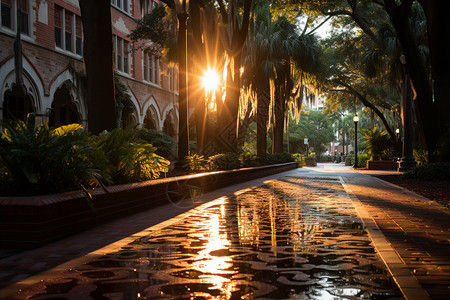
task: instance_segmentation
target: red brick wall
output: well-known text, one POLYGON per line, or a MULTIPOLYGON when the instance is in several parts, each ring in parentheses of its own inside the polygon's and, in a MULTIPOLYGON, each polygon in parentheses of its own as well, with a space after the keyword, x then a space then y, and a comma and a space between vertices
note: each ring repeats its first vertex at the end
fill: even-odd
MULTIPOLYGON (((27 38, 23 38, 23 51, 24 55, 39 76, 35 81, 41 81, 44 86, 44 95, 52 97, 49 93, 50 86, 58 75, 70 66, 76 71, 80 72, 84 72, 84 64, 82 59, 77 59, 75 54, 69 55, 60 50, 55 49, 54 24, 54 10, 55 4, 60 6, 80 16, 80 9, 62 0, 47 0, 48 10, 48 24, 41 23, 38 19, 38 10, 33 0, 33 19, 37 21, 31 24, 32 34, 35 38, 34 42, 27 41, 27 38)), ((177 103, 173 93, 165 89, 169 88, 168 78, 164 75, 161 83, 161 87, 156 87, 142 82, 143 78, 142 69, 142 55, 141 51, 133 51, 131 55, 131 65, 130 74, 134 79, 123 77, 122 81, 128 86, 139 102, 139 110, 143 108, 147 99, 152 96, 158 104, 159 112, 162 115, 167 106, 173 103, 177 103)), ((13 45, 14 37, 5 33, 0 31, 0 67, 13 57, 13 45)), ((135 21, 130 16, 118 9, 111 7, 112 21, 112 25, 121 17, 130 32, 135 26, 135 21)), ((130 12, 136 19, 141 18, 140 0, 133 0, 130 12)), ((113 28, 113 34, 118 36, 131 42, 124 33, 113 28)))

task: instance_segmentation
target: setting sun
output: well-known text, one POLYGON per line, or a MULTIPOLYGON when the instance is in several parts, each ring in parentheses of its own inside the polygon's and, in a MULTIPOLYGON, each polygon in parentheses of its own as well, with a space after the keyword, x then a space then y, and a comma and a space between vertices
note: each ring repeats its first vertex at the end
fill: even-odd
POLYGON ((219 76, 214 69, 208 69, 205 73, 202 80, 203 86, 204 86, 206 90, 215 90, 219 84, 219 76))

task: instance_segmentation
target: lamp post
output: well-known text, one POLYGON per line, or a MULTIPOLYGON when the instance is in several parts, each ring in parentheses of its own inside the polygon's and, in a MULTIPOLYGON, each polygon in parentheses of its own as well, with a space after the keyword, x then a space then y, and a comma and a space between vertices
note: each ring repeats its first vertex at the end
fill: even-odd
POLYGON ((354 140, 355 150, 354 148, 355 157, 354 168, 358 168, 358 154, 357 137, 357 124, 359 120, 358 116, 356 114, 353 119, 355 126, 355 142, 354 140))
POLYGON ((405 171, 413 169, 416 167, 416 163, 415 159, 413 155, 413 141, 414 137, 413 128, 412 101, 412 93, 411 86, 406 66, 406 59, 403 53, 400 57, 400 60, 403 66, 404 74, 402 89, 401 105, 402 111, 403 144, 402 147, 402 157, 399 166, 398 171, 405 171))
POLYGON ((179 72, 179 120, 178 143, 178 147, 177 168, 183 168, 184 166, 185 157, 189 155, 189 120, 188 97, 187 51, 187 24, 189 5, 189 0, 175 0, 178 22, 179 20, 178 46, 179 72))

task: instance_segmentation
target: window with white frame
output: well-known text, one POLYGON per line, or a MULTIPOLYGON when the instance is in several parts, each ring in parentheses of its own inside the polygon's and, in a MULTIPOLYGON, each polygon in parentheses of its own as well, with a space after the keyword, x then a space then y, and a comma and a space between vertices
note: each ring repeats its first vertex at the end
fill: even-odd
POLYGON ((20 10, 20 14, 21 24, 20 22, 21 33, 26 35, 30 35, 30 0, 1 0, 1 16, 0 14, 1 22, 1 27, 8 30, 16 31, 18 23, 17 16, 17 11, 20 10))
POLYGON ((156 83, 156 77, 155 70, 156 72, 155 63, 155 55, 152 54, 147 52, 143 52, 143 79, 146 81, 156 83))
POLYGON ((111 4, 116 7, 128 13, 130 12, 129 3, 131 2, 128 0, 111 0, 111 4))
POLYGON ((150 13, 155 6, 156 4, 154 0, 142 0, 140 1, 141 13, 142 17, 146 16, 145 15, 150 13))
POLYGON ((115 66, 116 70, 120 71, 124 73, 130 74, 130 45, 128 41, 121 38, 115 35, 113 37, 114 48, 114 52, 115 66))
POLYGON ((55 35, 55 46, 58 48, 80 55, 82 55, 82 24, 81 17, 68 10, 65 9, 57 5, 55 5, 54 31, 55 35))

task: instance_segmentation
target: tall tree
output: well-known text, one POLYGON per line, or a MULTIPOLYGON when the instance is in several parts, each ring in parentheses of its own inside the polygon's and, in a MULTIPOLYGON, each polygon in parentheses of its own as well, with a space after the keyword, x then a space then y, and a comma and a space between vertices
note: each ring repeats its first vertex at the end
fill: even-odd
POLYGON ((221 18, 220 22, 221 28, 221 32, 220 37, 227 54, 226 75, 226 90, 225 99, 222 106, 218 107, 219 117, 219 127, 221 130, 217 136, 217 143, 223 152, 237 152, 237 130, 241 82, 241 78, 240 80, 242 51, 248 32, 250 20, 250 13, 252 6, 252 0, 243 0, 242 15, 240 12, 239 1, 235 0, 228 1, 227 7, 222 0, 218 1, 221 18))
POLYGON ((261 157, 265 155, 267 151, 267 134, 269 122, 270 88, 270 81, 275 78, 275 67, 276 61, 275 56, 275 52, 277 48, 274 44, 274 35, 276 32, 276 28, 275 24, 272 20, 268 3, 264 3, 255 7, 254 23, 251 24, 251 29, 246 43, 243 62, 245 67, 244 76, 244 84, 256 93, 256 120, 257 128, 256 132, 257 138, 257 155, 261 157))
POLYGON ((113 53, 110 0, 99 0, 95 1, 87 0, 80 0, 79 2, 81 11, 84 37, 84 51, 83 53, 87 78, 88 125, 91 132, 95 133, 99 133, 104 130, 113 130, 116 126, 115 99, 114 84, 113 53))

